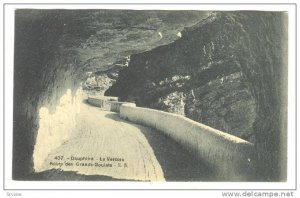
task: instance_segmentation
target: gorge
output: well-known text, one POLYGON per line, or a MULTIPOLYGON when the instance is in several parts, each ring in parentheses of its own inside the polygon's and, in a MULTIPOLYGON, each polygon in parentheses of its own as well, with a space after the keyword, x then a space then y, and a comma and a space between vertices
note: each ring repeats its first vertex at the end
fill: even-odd
POLYGON ((46 157, 52 150, 59 147, 72 136, 72 131, 81 126, 75 120, 82 110, 80 105, 87 95, 100 95, 115 96, 125 102, 135 102, 137 106, 145 107, 183 115, 196 121, 254 143, 257 147, 272 153, 273 161, 267 181, 286 179, 287 82, 287 14, 279 12, 259 12, 247 11, 225 12, 146 10, 141 11, 135 10, 17 10, 15 16, 14 98, 13 171, 13 178, 17 180, 27 180, 36 179, 36 170, 43 166, 42 156, 46 157))

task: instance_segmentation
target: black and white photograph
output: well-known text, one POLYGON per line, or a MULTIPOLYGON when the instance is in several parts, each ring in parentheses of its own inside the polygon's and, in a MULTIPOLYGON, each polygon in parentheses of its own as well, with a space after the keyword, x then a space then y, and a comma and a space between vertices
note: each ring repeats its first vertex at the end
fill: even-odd
POLYGON ((238 184, 251 182, 283 184, 294 178, 289 178, 290 169, 289 156, 289 140, 295 142, 295 131, 288 131, 290 91, 289 74, 296 66, 291 64, 289 42, 291 13, 283 9, 268 10, 262 9, 203 9, 195 8, 183 9, 164 6, 160 9, 145 6, 141 9, 127 7, 121 8, 92 7, 79 9, 71 6, 37 8, 29 6, 14 8, 13 38, 12 81, 12 131, 4 131, 12 134, 12 144, 4 146, 11 147, 11 167, 4 174, 14 182, 82 182, 155 183, 174 183, 194 184, 193 189, 201 188, 201 183, 217 183, 232 182, 238 184))

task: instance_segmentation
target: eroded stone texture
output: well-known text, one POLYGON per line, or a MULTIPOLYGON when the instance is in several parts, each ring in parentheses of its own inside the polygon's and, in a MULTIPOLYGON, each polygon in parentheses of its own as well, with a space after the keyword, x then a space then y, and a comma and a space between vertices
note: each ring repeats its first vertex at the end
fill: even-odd
POLYGON ((281 149, 284 149, 285 142, 284 134, 286 134, 286 95, 287 61, 286 57, 287 49, 287 18, 285 13, 273 12, 213 12, 209 17, 195 25, 182 31, 182 38, 168 45, 156 48, 148 52, 132 55, 129 67, 121 70, 118 80, 115 85, 108 90, 105 94, 118 96, 123 100, 134 101, 140 106, 157 108, 166 111, 175 112, 176 106, 180 115, 182 103, 177 102, 183 100, 184 110, 186 116, 207 125, 238 136, 251 141, 267 150, 272 151, 277 156, 281 149), (170 103, 170 98, 174 93, 174 97, 170 103))
MULTIPOLYGON (((207 19, 200 21, 207 16, 207 12, 187 11, 139 11, 127 10, 121 11, 104 10, 16 10, 14 84, 14 128, 13 179, 29 178, 33 170, 32 157, 40 122, 40 112, 48 118, 60 113, 60 100, 66 95, 72 109, 83 97, 76 94, 87 77, 92 71, 100 83, 99 88, 103 91, 112 84, 111 79, 118 81, 106 94, 119 96, 122 100, 135 101, 138 105, 160 109, 185 115, 197 121, 253 141, 270 151, 286 153, 280 145, 286 145, 284 136, 286 128, 285 118, 286 110, 286 76, 281 75, 286 73, 286 61, 285 56, 287 52, 286 37, 287 20, 284 13, 246 12, 219 12, 211 14, 207 19), (115 63, 129 56, 130 60, 128 67, 116 67, 115 63)), ((70 123, 66 130, 62 124, 62 129, 69 132, 74 127, 70 119, 75 119, 74 111, 67 111, 62 117, 68 120, 57 120, 57 122, 70 123)), ((279 163, 274 162, 274 167, 279 163)), ((56 131, 60 131, 58 125, 56 131)))

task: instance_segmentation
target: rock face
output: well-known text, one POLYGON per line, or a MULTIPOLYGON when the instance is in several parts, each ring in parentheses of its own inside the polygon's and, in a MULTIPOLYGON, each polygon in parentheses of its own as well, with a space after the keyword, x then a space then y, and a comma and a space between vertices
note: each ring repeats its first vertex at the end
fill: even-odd
POLYGON ((284 152, 286 128, 287 74, 287 17, 286 13, 272 12, 216 12, 194 26, 181 32, 182 38, 168 45, 158 47, 150 51, 131 56, 129 67, 121 70, 117 82, 107 91, 106 95, 118 96, 125 101, 135 101, 137 105, 183 114, 192 119, 253 142, 258 146, 274 153, 274 167, 269 167, 274 171, 285 166, 285 161, 280 152, 284 152), (283 163, 278 163, 278 156, 283 163))
MULTIPOLYGON (((83 101, 81 86, 92 72, 104 71, 110 69, 112 64, 124 59, 133 53, 138 53, 149 50, 161 45, 165 45, 179 38, 177 34, 185 28, 191 26, 207 16, 207 12, 189 11, 145 11, 123 10, 26 10, 16 10, 15 17, 14 96, 13 173, 13 179, 30 179, 33 172, 33 156, 45 156, 49 151, 62 143, 77 125, 74 121, 77 113, 81 111, 77 104, 83 101), (34 153, 35 147, 43 147, 46 143, 49 148, 40 153, 34 153)), ((108 74, 92 74, 99 78, 100 85, 96 85, 103 90, 112 83, 104 76, 112 74, 111 80, 115 75, 115 71, 108 74)))
MULTIPOLYGON (((208 12, 188 11, 83 10, 16 10, 15 20, 14 92, 13 179, 31 179, 34 172, 33 156, 46 155, 51 149, 46 150, 41 153, 34 153, 35 145, 55 148, 63 142, 76 126, 75 119, 79 111, 78 105, 83 99, 81 85, 90 77, 96 77, 90 81, 94 88, 98 87, 102 92, 116 80, 118 80, 105 94, 118 96, 125 101, 135 101, 139 105, 181 114, 208 125, 250 140, 279 156, 278 152, 287 153, 281 145, 286 145, 282 134, 286 134, 286 75, 286 56, 287 51, 285 30, 287 25, 285 14, 279 13, 251 12, 218 12, 207 17, 208 12), (121 68, 114 65, 130 55, 129 65, 121 68), (50 141, 41 142, 46 136, 50 141)), ((271 169, 277 170, 277 161, 271 169)))

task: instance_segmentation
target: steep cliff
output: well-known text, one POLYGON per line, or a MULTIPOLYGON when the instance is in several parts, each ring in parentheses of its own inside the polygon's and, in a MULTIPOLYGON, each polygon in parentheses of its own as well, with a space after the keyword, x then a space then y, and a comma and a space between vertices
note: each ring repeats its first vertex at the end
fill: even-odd
POLYGON ((148 107, 181 114, 207 125, 238 136, 253 142, 258 146, 274 153, 273 166, 269 168, 275 178, 285 178, 286 113, 287 89, 287 17, 286 13, 272 12, 252 12, 219 12, 213 13, 207 18, 195 25, 182 31, 182 38, 168 45, 158 47, 150 51, 132 55, 130 60, 129 67, 121 70, 117 82, 107 91, 106 95, 118 96, 125 101, 135 101, 138 106, 148 107), (281 169, 281 176, 277 171, 281 169))
POLYGON ((135 101, 138 105, 178 113, 213 127, 249 140, 274 153, 274 167, 270 167, 274 173, 282 166, 282 170, 286 170, 284 161, 286 156, 286 88, 287 18, 284 13, 268 12, 216 12, 207 17, 207 12, 189 11, 82 10, 16 10, 15 21, 14 91, 13 179, 30 179, 39 163, 51 150, 64 142, 76 126, 75 119, 80 110, 78 105, 84 98, 82 87, 101 94, 116 81, 116 82, 105 94, 118 96, 125 101, 135 101), (119 67, 118 62, 130 56, 129 66, 119 67))

